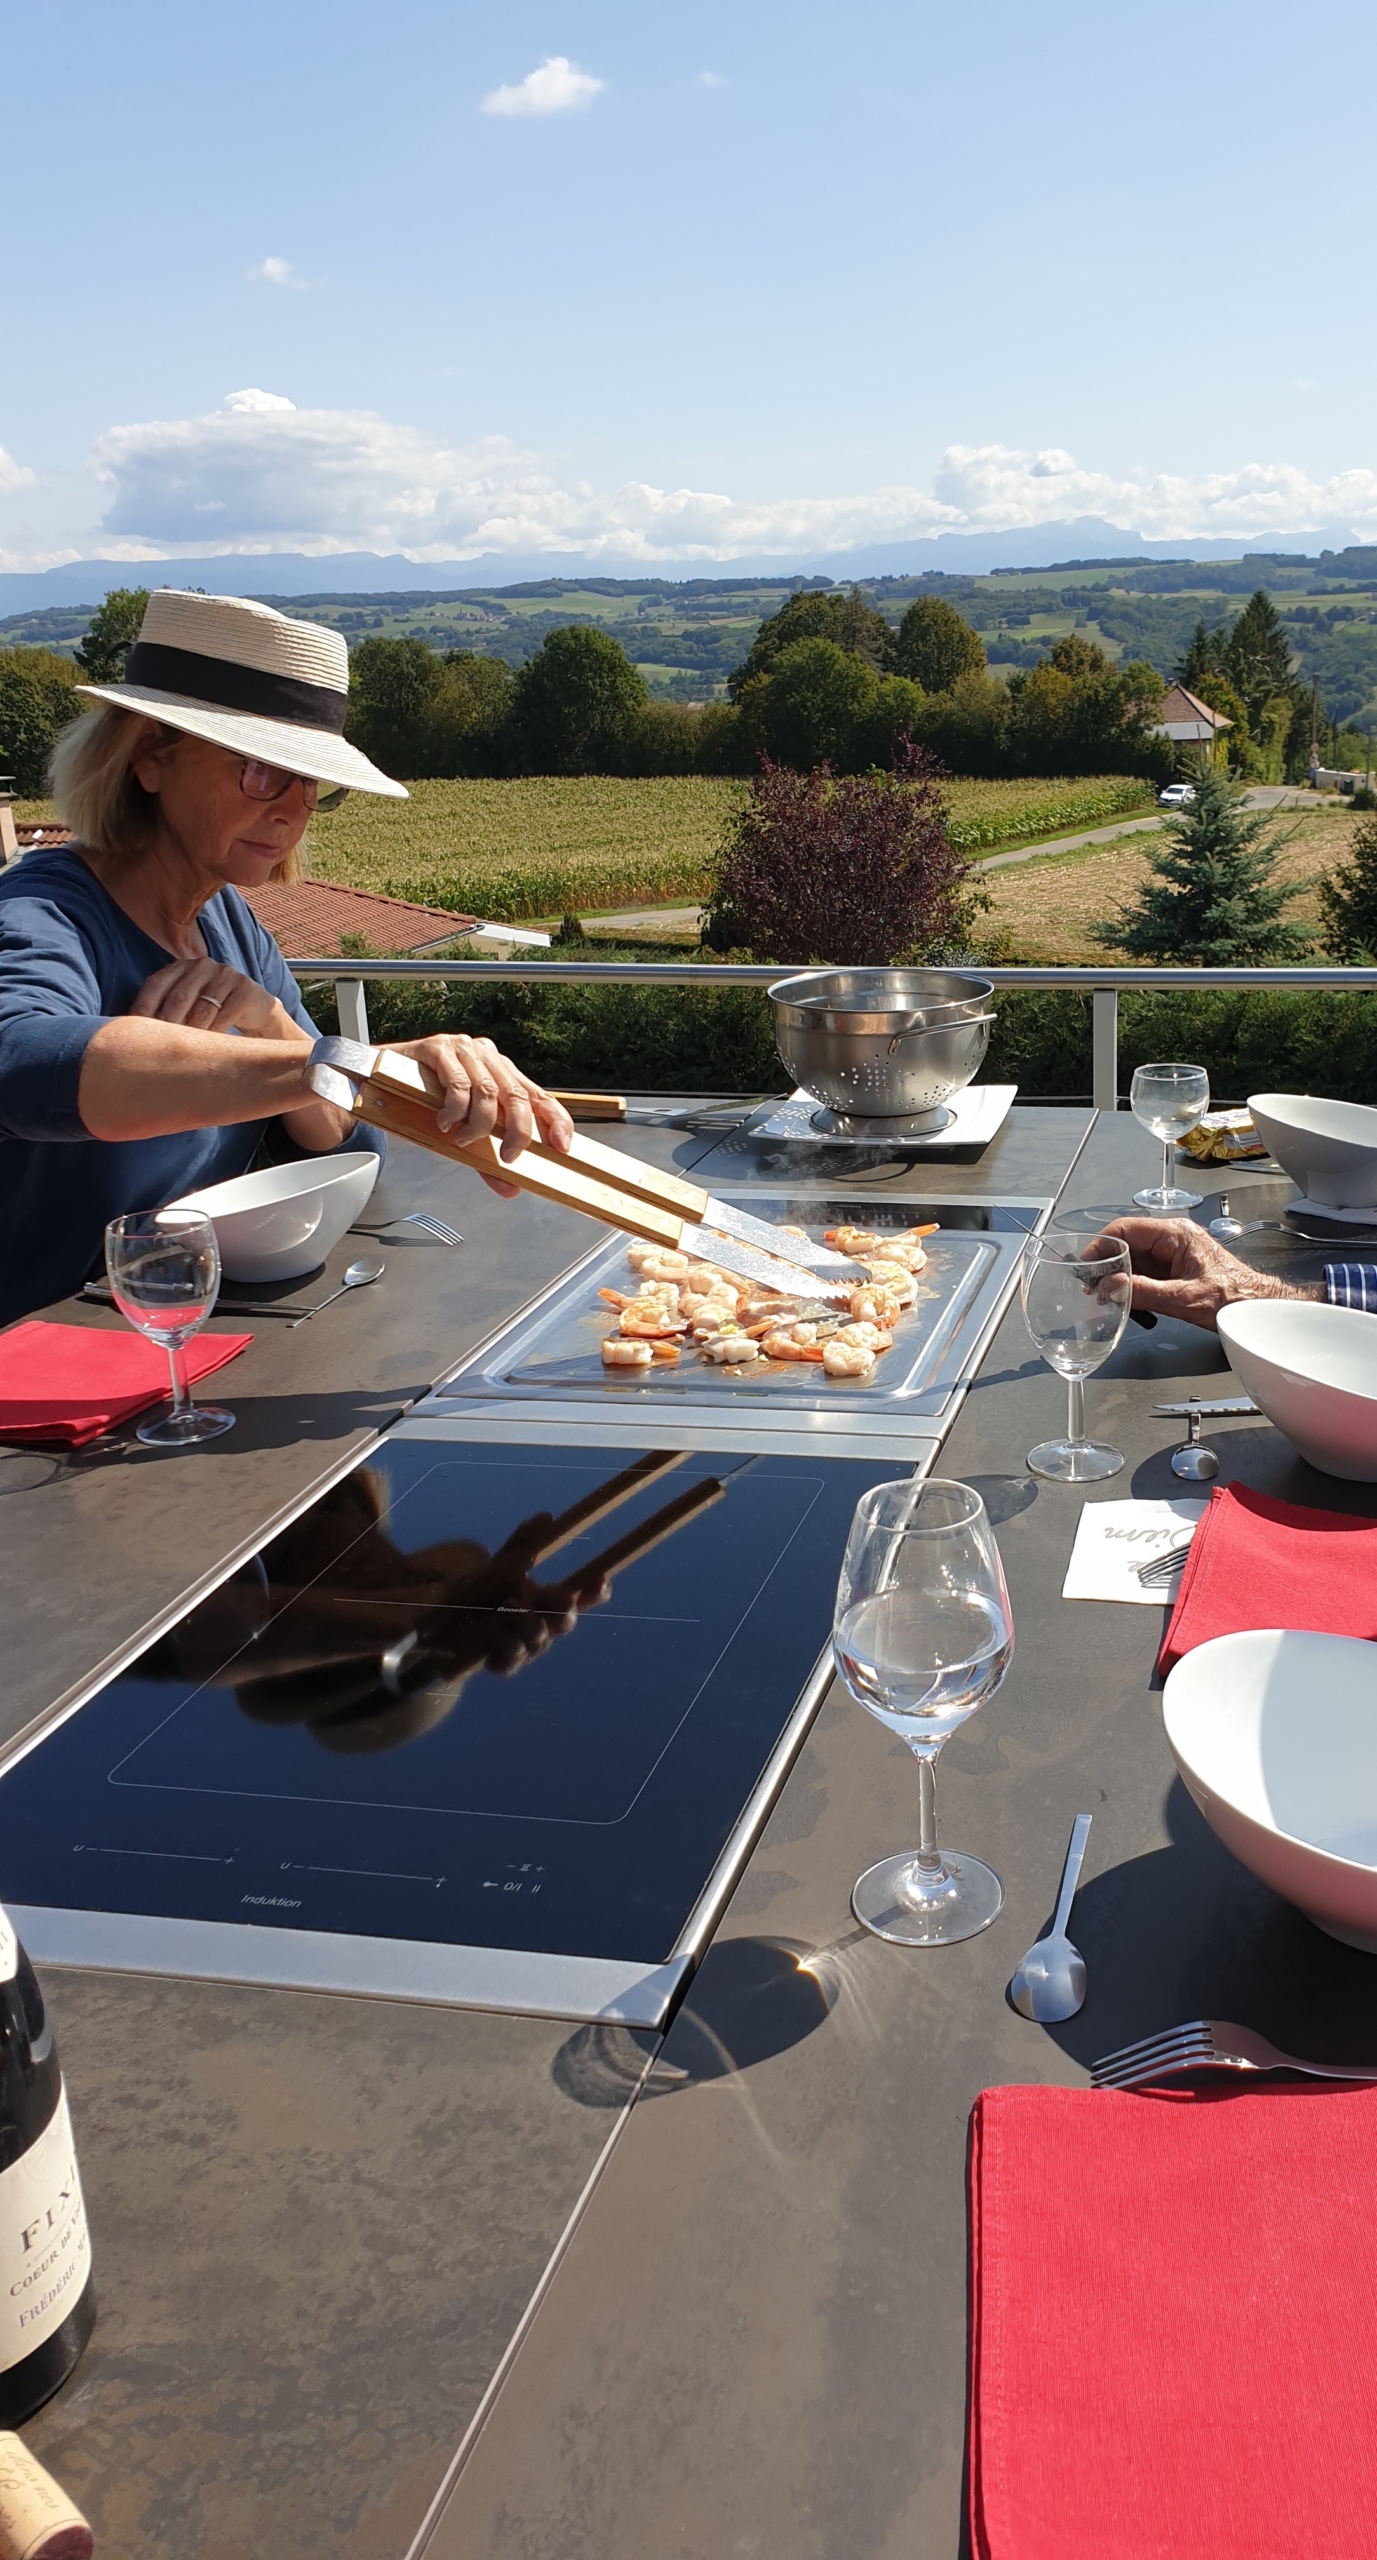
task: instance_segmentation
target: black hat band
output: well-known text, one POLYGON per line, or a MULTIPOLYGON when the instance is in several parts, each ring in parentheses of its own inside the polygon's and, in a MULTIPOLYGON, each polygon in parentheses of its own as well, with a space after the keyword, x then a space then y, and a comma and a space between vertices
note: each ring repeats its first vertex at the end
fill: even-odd
POLYGON ((348 695, 339 689, 273 673, 197 652, 139 640, 127 655, 124 682, 203 701, 208 707, 287 721, 337 735, 344 731, 348 695))

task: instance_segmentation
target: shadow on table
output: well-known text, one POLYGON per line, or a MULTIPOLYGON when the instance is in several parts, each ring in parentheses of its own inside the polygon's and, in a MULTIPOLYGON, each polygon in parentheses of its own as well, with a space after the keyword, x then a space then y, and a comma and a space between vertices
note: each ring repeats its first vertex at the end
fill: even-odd
POLYGON ((1077 1896, 1070 1933, 1086 1959, 1089 1982, 1086 2004, 1076 2018, 1045 2031, 1082 2067, 1114 2049, 1185 2021, 1215 2017, 1247 2024, 1288 2050, 1318 2059, 1377 2063, 1377 1959, 1334 1941, 1241 1866, 1214 1835, 1179 1780, 1171 1788, 1166 1807, 1171 1844, 1088 1879, 1077 1896))
MULTIPOLYGON (((708 1949, 643 2086, 641 2097, 660 2097, 706 2081, 733 2076, 802 2042, 823 2023, 838 1999, 842 1979, 829 1950, 822 1953, 785 1938, 749 1937, 719 1941, 708 1949)), ((657 2039, 640 2031, 600 2023, 579 2029, 557 2052, 551 2071, 558 2087, 581 2106, 620 2107, 633 2093, 657 2039)))

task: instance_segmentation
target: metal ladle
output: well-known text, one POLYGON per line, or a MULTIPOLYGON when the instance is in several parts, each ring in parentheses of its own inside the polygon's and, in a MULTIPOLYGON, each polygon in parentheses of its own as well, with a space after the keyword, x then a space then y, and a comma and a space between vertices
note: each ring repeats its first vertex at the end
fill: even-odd
POLYGON ((372 1284, 383 1276, 386 1266, 384 1259, 375 1257, 356 1260, 347 1268, 340 1285, 293 1322, 288 1329, 297 1329, 349 1290, 372 1284))

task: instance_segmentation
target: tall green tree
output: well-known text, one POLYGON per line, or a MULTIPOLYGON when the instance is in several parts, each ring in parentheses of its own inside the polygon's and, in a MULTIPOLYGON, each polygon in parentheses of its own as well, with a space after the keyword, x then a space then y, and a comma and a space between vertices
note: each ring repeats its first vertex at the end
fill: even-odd
POLYGON ((1273 874, 1277 854, 1286 840, 1268 815, 1246 812, 1237 786, 1215 768, 1205 768, 1196 780, 1194 803, 1168 827, 1135 902, 1093 929, 1098 941, 1144 962, 1205 966, 1255 966, 1296 962, 1310 950, 1310 936, 1284 916, 1300 889, 1276 883, 1273 874))
POLYGON ((1169 744, 1156 733, 1164 683, 1145 661, 1114 666, 1101 649, 1074 632, 1061 637, 1037 667, 1009 678, 1008 756, 1015 773, 1168 772, 1172 761, 1169 744))
POLYGON ((979 635, 950 603, 939 597, 922 597, 909 607, 900 623, 892 654, 893 671, 919 684, 927 694, 948 694, 964 676, 983 674, 986 664, 985 646, 979 635))
POLYGON ((88 682, 107 685, 122 679, 127 651, 136 639, 151 595, 148 588, 110 590, 96 611, 74 655, 88 682))
POLYGON ((880 679, 863 659, 821 636, 797 641, 776 658, 771 675, 758 680, 741 699, 742 714, 751 741, 777 762, 802 773, 826 763, 844 771, 857 760, 862 726, 876 708, 881 690, 880 679))
POLYGON ((1269 595, 1259 587, 1231 627, 1222 653, 1221 671, 1227 675, 1247 704, 1251 734, 1258 738, 1267 707, 1273 697, 1290 694, 1293 684, 1290 640, 1269 595))
POLYGON ((1209 698, 1200 691, 1203 684, 1222 674, 1220 633, 1207 629, 1203 618, 1197 618, 1189 648, 1174 670, 1176 679, 1204 700, 1209 698))
POLYGON ((595 627, 566 626, 551 631, 517 678, 512 714, 512 732, 520 764, 531 773, 572 774, 616 770, 648 699, 644 678, 612 634, 595 627))
POLYGON ((12 777, 20 798, 38 798, 46 794, 49 758, 62 728, 87 707, 75 688, 80 673, 69 658, 43 648, 0 649, 0 772, 12 777))
POLYGON ((798 592, 789 597, 777 613, 762 622, 748 656, 728 677, 728 693, 735 702, 756 678, 770 675, 783 652, 805 640, 823 639, 880 673, 889 666, 894 636, 889 623, 855 592, 798 592))
POLYGON ((452 652, 442 659, 417 637, 392 638, 379 634, 364 640, 352 654, 350 699, 345 731, 351 742, 397 779, 447 778, 505 769, 509 754, 506 736, 514 684, 505 662, 472 652, 452 652))
POLYGON ((1377 819, 1367 819, 1356 828, 1350 843, 1348 860, 1321 883, 1319 894, 1321 937, 1326 954, 1344 965, 1371 966, 1377 947, 1377 819))

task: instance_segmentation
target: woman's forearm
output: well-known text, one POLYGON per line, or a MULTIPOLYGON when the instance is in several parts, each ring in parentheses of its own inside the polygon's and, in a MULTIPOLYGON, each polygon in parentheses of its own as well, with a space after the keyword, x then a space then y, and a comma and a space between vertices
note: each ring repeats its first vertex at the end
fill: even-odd
POLYGON ((79 1117, 92 1137, 106 1141, 135 1140, 289 1114, 291 1133, 299 1144, 323 1148, 336 1145, 352 1124, 347 1115, 315 1099, 303 1075, 311 1044, 303 1034, 298 1041, 225 1035, 131 1015, 108 1021, 93 1035, 83 1058, 78 1090, 79 1117))

